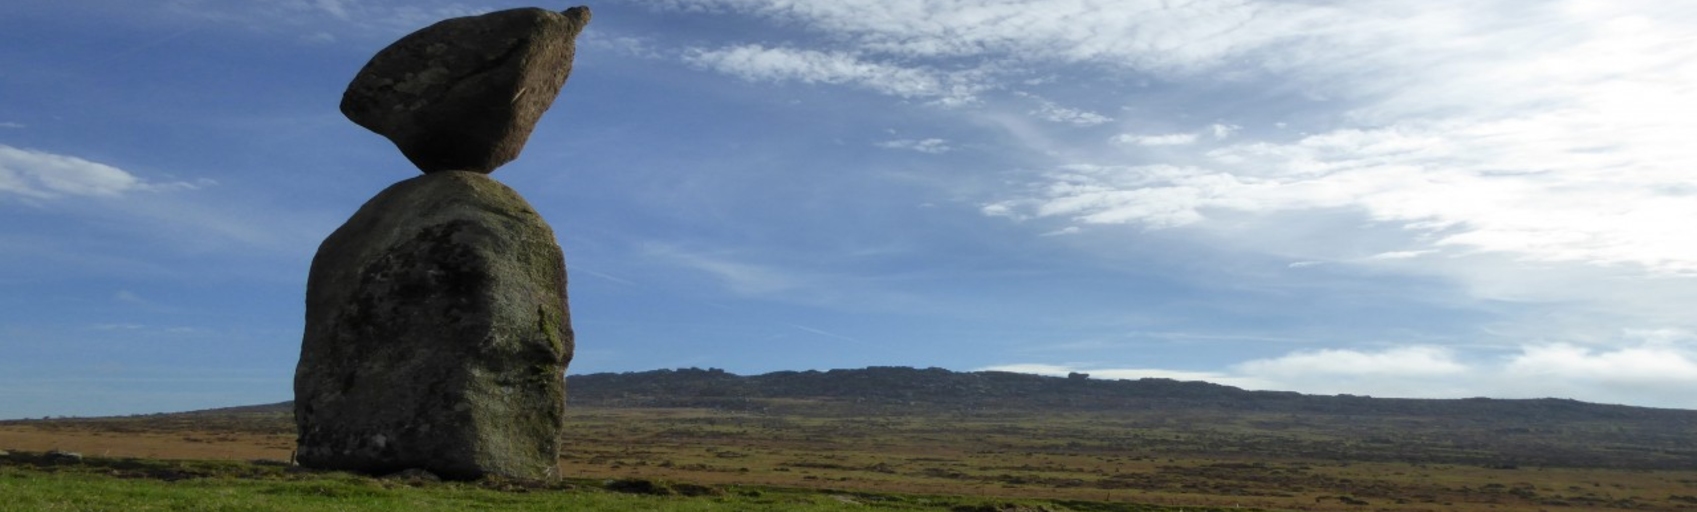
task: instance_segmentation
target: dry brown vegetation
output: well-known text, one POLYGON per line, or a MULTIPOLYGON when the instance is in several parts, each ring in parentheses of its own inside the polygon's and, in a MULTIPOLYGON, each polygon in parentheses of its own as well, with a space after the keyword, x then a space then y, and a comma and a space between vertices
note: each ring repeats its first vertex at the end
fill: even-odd
POLYGON ((1253 431, 1237 433, 1129 426, 1122 415, 1085 413, 1029 415, 1001 414, 886 417, 780 417, 701 410, 657 409, 580 409, 573 415, 571 451, 563 460, 569 474, 672 479, 710 483, 743 483, 910 493, 1049 498, 1090 501, 1299 510, 1644 510, 1697 510, 1697 470, 1524 467, 1353 461, 1348 459, 1266 455, 1240 449, 1232 440, 1274 442, 1253 431), (1162 437, 1179 443, 1144 445, 1135 440, 1162 437))
MULTIPOLYGON (((571 408, 563 467, 567 475, 589 478, 641 478, 715 485, 739 484, 900 493, 1041 498, 1086 501, 1300 510, 1697 510, 1697 470, 1520 467, 1351 461, 1346 459, 1262 455, 1233 444, 1233 437, 1248 444, 1275 443, 1279 438, 1252 431, 1149 426, 1127 416, 1099 413, 951 414, 874 417, 770 415, 702 409, 571 408), (1166 442, 1138 443, 1139 439, 1162 439, 1166 442)), ((286 460, 294 439, 286 412, 10 422, 0 425, 0 448, 37 451, 60 449, 101 456, 193 459, 286 460)))
MULTIPOLYGON (((1541 418, 1451 417, 1386 412, 1327 414, 1195 406, 1121 409, 943 407, 925 402, 898 406, 839 398, 738 397, 734 408, 680 404, 664 407, 631 405, 654 402, 626 393, 569 407, 563 473, 578 478, 652 480, 717 486, 752 485, 885 493, 1052 499, 1074 510, 1108 510, 1109 503, 1287 510, 1697 510, 1697 469, 1688 440, 1697 438, 1697 424, 1688 411, 1617 411, 1593 420, 1579 413, 1541 418)), ((287 407, 267 408, 119 418, 0 422, 0 448, 37 451, 60 449, 113 457, 287 460, 294 438, 287 407)), ((584 397, 611 395, 588 389, 584 397)))

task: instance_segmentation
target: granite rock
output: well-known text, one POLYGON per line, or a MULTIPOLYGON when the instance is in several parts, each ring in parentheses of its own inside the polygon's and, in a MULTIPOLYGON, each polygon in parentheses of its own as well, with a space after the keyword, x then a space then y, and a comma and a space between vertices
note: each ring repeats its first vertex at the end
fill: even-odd
POLYGON ((518 193, 483 174, 447 170, 406 180, 379 193, 323 242, 312 262, 307 287, 306 324, 295 381, 298 461, 301 466, 385 474, 416 468, 450 479, 468 479, 490 474, 536 479, 555 478, 564 409, 564 372, 575 346, 566 302, 564 258, 549 226, 518 193))
POLYGON ((356 76, 345 92, 339 108, 350 120, 391 140, 412 163, 425 173, 454 170, 488 173, 519 156, 542 113, 548 110, 569 76, 575 54, 575 39, 591 18, 588 7, 574 7, 560 13, 537 8, 512 9, 441 21, 404 37, 377 53, 356 76))

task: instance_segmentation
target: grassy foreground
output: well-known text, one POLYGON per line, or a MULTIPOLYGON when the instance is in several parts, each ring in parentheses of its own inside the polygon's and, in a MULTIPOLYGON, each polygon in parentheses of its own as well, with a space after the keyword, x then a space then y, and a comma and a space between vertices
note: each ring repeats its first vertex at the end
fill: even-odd
POLYGON ((1538 418, 1296 415, 1249 410, 999 411, 968 412, 919 408, 879 412, 848 408, 838 401, 769 400, 766 412, 685 408, 571 407, 561 459, 562 473, 577 479, 558 489, 508 485, 420 484, 289 470, 279 463, 255 464, 242 461, 287 459, 295 437, 290 411, 278 408, 169 415, 0 422, 0 450, 35 452, 63 449, 99 456, 74 465, 33 465, 1 457, 0 510, 128 510, 141 503, 172 502, 167 492, 188 492, 193 502, 220 503, 219 492, 246 500, 216 510, 286 510, 301 481, 371 498, 319 497, 301 510, 474 509, 563 510, 747 510, 828 510, 855 502, 854 509, 1031 511, 1196 510, 1262 509, 1325 512, 1480 512, 1697 510, 1697 420, 1653 428, 1619 419, 1544 422, 1538 418), (671 497, 617 492, 606 489, 605 482, 675 482, 671 497), (42 475, 126 480, 145 476, 154 482, 46 482, 42 475))
POLYGON ((544 483, 488 479, 476 482, 437 482, 414 478, 376 478, 339 472, 302 471, 271 463, 91 458, 72 460, 41 454, 15 452, 0 458, 0 511, 400 511, 411 512, 489 510, 514 511, 616 511, 643 510, 699 512, 738 511, 863 511, 869 509, 900 511, 994 512, 1080 511, 1133 512, 1179 510, 1150 506, 1077 502, 984 500, 958 497, 933 497, 818 490, 745 487, 715 487, 637 479, 598 481, 581 480, 544 483))

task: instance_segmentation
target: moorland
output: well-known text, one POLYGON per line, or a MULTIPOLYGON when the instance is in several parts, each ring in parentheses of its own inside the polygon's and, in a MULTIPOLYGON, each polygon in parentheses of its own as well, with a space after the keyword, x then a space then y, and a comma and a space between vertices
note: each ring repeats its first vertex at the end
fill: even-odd
POLYGON ((86 488, 139 480, 288 495, 292 486, 361 489, 359 497, 394 492, 414 510, 437 493, 464 507, 466 492, 528 500, 555 491, 584 501, 573 510, 638 508, 692 510, 884 508, 895 510, 1697 510, 1697 411, 1643 408, 1559 400, 1420 400, 1248 391, 1214 384, 1156 379, 1122 380, 882 367, 740 376, 710 368, 571 376, 562 483, 543 489, 509 483, 425 484, 288 470, 294 432, 288 403, 181 413, 102 418, 57 418, 0 422, 0 447, 15 454, 0 460, 0 487, 16 494, 28 478, 71 478, 86 488), (56 449, 83 453, 76 465, 50 461, 43 453, 56 449))

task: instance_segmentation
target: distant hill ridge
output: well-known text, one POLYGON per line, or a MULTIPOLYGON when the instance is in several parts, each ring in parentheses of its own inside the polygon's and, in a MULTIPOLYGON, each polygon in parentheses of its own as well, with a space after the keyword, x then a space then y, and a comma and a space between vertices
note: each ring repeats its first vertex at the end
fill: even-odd
MULTIPOLYGON (((795 430, 795 440, 829 439, 843 432, 890 428, 909 433, 973 426, 979 434, 1052 437, 1061 451, 1106 444, 1141 453, 1260 455, 1351 461, 1442 463, 1510 470, 1522 466, 1689 470, 1697 465, 1697 411, 1594 404, 1564 399, 1395 399, 1246 390, 1217 384, 1163 379, 1116 380, 1043 376, 994 371, 956 372, 937 368, 875 367, 851 370, 785 371, 744 377, 716 369, 684 369, 568 376, 568 415, 579 421, 605 425, 622 417, 639 422, 670 418, 685 436, 719 431, 701 426, 795 430)), ((62 421, 125 432, 137 429, 195 432, 222 429, 285 436, 295 432, 292 402, 191 412, 106 418, 0 421, 0 425, 21 422, 62 421)))
POLYGON ((1567 399, 1397 399, 1347 395, 1325 396, 1273 391, 1251 391, 1213 383, 1153 378, 1134 380, 1092 379, 1083 374, 1058 377, 995 371, 957 372, 939 368, 873 367, 861 369, 818 371, 783 371, 745 377, 716 369, 684 369, 568 376, 568 404, 620 407, 704 407, 754 409, 770 406, 771 399, 818 400, 869 407, 927 406, 974 410, 1014 409, 1033 410, 1218 409, 1244 411, 1362 415, 1464 416, 1483 414, 1502 414, 1553 420, 1697 420, 1697 411, 1596 404, 1567 399))
MULTIPOLYGON (((1498 421, 1511 418, 1517 423, 1611 421, 1686 427, 1697 426, 1697 411, 1588 403, 1569 399, 1407 399, 1344 395, 1328 396, 1276 391, 1251 391, 1213 383, 1155 378, 1132 380, 1093 379, 1077 373, 1069 378, 995 371, 957 372, 939 368, 872 367, 823 371, 783 371, 751 376, 736 375, 719 369, 690 368, 568 376, 568 406, 675 408, 707 408, 763 412, 783 412, 787 409, 833 409, 843 413, 896 412, 904 408, 922 407, 931 411, 992 412, 997 410, 1040 411, 1217 411, 1342 416, 1399 416, 1498 421)), ((292 402, 203 410, 207 413, 292 412, 292 402)))

